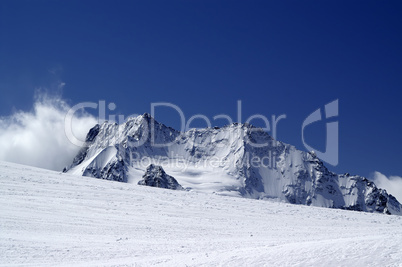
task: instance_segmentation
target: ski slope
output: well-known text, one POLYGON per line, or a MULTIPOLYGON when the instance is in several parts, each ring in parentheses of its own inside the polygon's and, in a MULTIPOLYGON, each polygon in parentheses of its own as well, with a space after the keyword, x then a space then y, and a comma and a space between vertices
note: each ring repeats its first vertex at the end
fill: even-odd
POLYGON ((169 190, 70 175, 11 163, 0 162, 0 266, 292 266, 402 266, 402 217, 351 211, 294 205, 284 203, 192 192, 169 190))

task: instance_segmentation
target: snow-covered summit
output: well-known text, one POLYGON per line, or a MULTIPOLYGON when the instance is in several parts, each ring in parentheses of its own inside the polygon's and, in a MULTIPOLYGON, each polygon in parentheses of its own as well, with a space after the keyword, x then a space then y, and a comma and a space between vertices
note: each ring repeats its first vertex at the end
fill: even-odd
POLYGON ((179 132, 158 122, 147 113, 120 124, 106 122, 91 129, 88 134, 85 145, 74 159, 72 165, 65 170, 69 173, 131 183, 138 183, 149 164, 161 165, 169 174, 173 175, 182 186, 197 191, 262 199, 269 198, 296 204, 384 213, 401 214, 401 205, 395 198, 362 176, 340 175, 330 172, 314 153, 303 152, 290 145, 274 140, 268 133, 251 125, 235 123, 221 128, 192 129, 185 132, 179 132))

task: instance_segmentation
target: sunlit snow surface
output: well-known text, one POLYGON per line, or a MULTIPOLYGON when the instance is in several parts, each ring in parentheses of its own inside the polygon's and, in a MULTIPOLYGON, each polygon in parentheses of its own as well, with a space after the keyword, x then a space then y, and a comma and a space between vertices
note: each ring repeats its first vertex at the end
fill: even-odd
POLYGON ((402 217, 295 205, 284 203, 224 196, 207 193, 176 191, 69 175, 0 161, 0 266, 52 266, 57 265, 72 266, 255 266, 401 266, 402 260, 402 217))

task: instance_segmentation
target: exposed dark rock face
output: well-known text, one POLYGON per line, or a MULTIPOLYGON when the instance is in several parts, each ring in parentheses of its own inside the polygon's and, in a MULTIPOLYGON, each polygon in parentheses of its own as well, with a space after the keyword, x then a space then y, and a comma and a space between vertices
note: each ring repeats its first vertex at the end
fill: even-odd
POLYGON ((144 185, 148 186, 168 189, 177 190, 182 190, 183 188, 177 181, 175 178, 167 174, 166 173, 161 166, 151 164, 147 168, 142 180, 138 182, 138 185, 144 185))

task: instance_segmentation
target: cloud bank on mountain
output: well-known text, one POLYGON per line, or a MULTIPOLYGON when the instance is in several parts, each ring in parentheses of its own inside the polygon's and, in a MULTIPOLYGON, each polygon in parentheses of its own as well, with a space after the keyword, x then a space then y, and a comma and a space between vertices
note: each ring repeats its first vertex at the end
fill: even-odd
MULTIPOLYGON (((65 117, 70 107, 61 97, 50 97, 46 94, 41 94, 36 96, 31 111, 15 111, 12 115, 0 117, 0 160, 8 161, 33 166, 54 170, 61 170, 67 165, 71 164, 72 160, 80 148, 70 142, 65 133, 65 117)), ((96 123, 95 117, 82 110, 75 113, 72 122, 72 130, 77 139, 84 140, 87 133, 96 123)))
POLYGON ((372 179, 376 185, 380 188, 387 190, 387 192, 391 194, 395 197, 396 197, 398 201, 402 202, 402 177, 396 176, 387 176, 377 171, 373 173, 373 179, 372 179))

